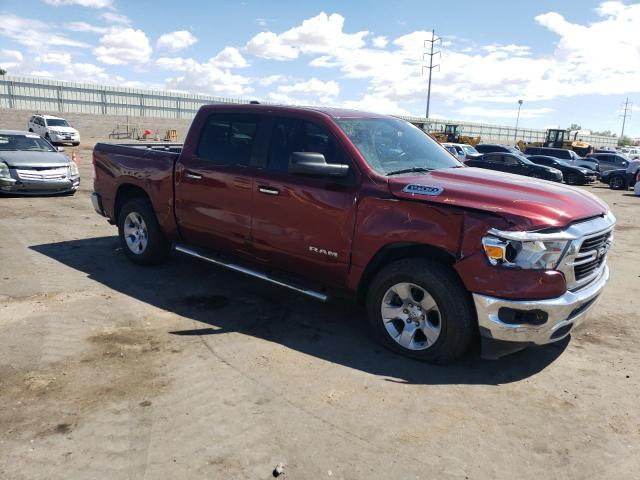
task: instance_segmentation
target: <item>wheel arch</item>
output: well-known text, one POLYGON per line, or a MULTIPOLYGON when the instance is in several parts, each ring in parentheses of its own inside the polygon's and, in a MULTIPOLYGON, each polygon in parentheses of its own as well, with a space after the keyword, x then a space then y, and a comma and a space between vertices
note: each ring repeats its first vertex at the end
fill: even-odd
POLYGON ((450 252, 444 249, 427 244, 409 243, 403 243, 387 244, 379 250, 371 259, 365 268, 357 287, 356 294, 356 299, 359 304, 363 304, 365 300, 367 291, 371 282, 375 276, 382 268, 390 263, 404 258, 415 257, 427 258, 451 266, 456 262, 456 257, 450 252))
POLYGON ((151 201, 149 196, 145 190, 139 186, 128 183, 123 183, 118 188, 114 202, 114 207, 113 211, 114 219, 117 223, 122 206, 129 200, 133 198, 142 198, 148 201, 151 206, 151 201))

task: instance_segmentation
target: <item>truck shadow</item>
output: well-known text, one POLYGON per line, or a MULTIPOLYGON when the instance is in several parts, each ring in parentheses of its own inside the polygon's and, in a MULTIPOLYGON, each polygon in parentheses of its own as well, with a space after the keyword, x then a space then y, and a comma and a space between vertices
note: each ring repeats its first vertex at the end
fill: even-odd
POLYGON ((110 236, 31 246, 33 250, 86 274, 90 278, 112 289, 161 309, 175 313, 201 324, 193 329, 177 329, 166 333, 178 336, 222 335, 231 332, 237 332, 267 340, 321 359, 383 377, 389 381, 412 384, 502 384, 521 380, 539 372, 554 361, 566 348, 568 340, 543 347, 522 351, 495 361, 480 360, 478 347, 460 361, 445 367, 434 366, 402 357, 383 349, 368 335, 363 310, 347 301, 335 301, 324 304, 287 290, 175 253, 166 264, 156 267, 141 267, 130 263, 120 249, 117 237, 110 236))

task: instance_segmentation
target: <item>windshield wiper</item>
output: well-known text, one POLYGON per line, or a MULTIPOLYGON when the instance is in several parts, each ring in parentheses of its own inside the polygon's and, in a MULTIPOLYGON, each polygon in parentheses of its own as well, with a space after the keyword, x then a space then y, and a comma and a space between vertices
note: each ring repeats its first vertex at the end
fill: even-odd
POLYGON ((403 169, 392 171, 387 173, 386 176, 388 176, 407 173, 422 172, 429 172, 435 169, 431 168, 423 167, 412 167, 410 168, 403 169))

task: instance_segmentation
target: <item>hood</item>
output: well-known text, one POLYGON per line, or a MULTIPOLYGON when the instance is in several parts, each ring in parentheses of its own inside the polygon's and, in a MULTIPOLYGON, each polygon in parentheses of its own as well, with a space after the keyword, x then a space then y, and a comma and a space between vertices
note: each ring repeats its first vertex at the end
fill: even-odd
POLYGON ((18 151, 0 151, 0 161, 4 162, 10 167, 18 168, 19 167, 49 167, 66 166, 70 164, 70 159, 64 154, 57 152, 18 151))
POLYGON ((47 126, 48 129, 53 131, 57 131, 67 133, 75 133, 78 131, 74 128, 69 126, 47 126))
POLYGON ((535 228, 562 227, 575 221, 605 214, 609 209, 606 204, 590 193, 577 188, 517 175, 470 167, 438 170, 424 174, 389 177, 389 188, 396 197, 438 204, 464 207, 520 218, 515 220, 521 228, 535 228), (420 186, 428 187, 421 191, 420 186))

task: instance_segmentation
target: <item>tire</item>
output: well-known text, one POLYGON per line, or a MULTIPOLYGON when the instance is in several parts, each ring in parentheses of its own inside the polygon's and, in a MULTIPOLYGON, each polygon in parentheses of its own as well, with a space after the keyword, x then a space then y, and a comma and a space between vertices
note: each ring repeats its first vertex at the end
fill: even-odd
POLYGON ((121 246, 130 261, 142 265, 153 265, 163 263, 167 258, 171 249, 171 245, 162 232, 157 221, 155 214, 148 200, 144 198, 136 197, 127 201, 120 210, 118 217, 118 230, 121 246))
POLYGON ((626 188, 625 181, 622 177, 616 175, 616 176, 611 177, 609 180, 609 185, 610 189, 615 190, 621 190, 626 188))
POLYGON ((79 146, 80 143, 78 142, 73 142, 72 144, 74 147, 79 146))
POLYGON ((31 128, 30 127, 28 131, 32 133, 33 133, 33 129, 31 128))
POLYGON ((366 307, 369 326, 374 337, 384 346, 393 351, 418 360, 436 364, 446 364, 460 358, 467 350, 477 331, 476 319, 470 296, 451 268, 443 264, 423 258, 409 258, 396 261, 386 266, 374 277, 367 292, 366 307), (397 291, 402 292, 405 284, 410 284, 408 301, 402 299, 397 291), (412 338, 409 342, 405 341, 408 336, 412 338), (397 312, 400 318, 393 318, 397 312), (427 295, 420 295, 420 290, 427 295))

